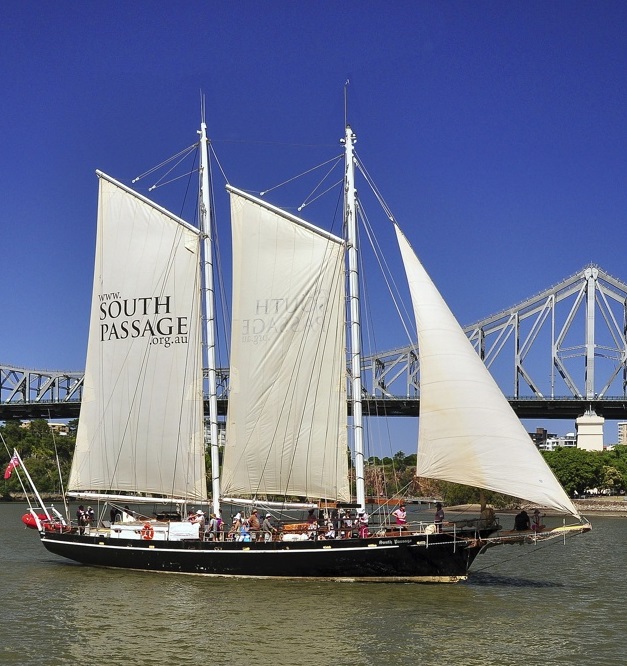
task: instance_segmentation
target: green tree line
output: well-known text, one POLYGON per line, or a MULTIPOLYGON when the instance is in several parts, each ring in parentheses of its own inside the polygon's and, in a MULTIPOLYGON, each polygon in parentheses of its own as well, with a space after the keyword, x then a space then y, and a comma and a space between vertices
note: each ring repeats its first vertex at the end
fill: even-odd
MULTIPOLYGON (((9 450, 0 455, 0 468, 3 472, 10 459, 13 448, 17 449, 39 491, 43 493, 61 494, 62 489, 57 466, 57 459, 63 481, 63 488, 67 482, 76 436, 77 420, 68 423, 69 433, 64 435, 54 434, 45 420, 34 420, 25 428, 20 421, 8 421, 0 427, 0 433, 9 450)), ((593 488, 613 494, 622 493, 627 489, 627 446, 616 446, 613 450, 598 452, 587 451, 575 448, 560 448, 542 454, 569 496, 578 496, 593 488)), ((369 497, 418 496, 440 497, 449 505, 478 502, 480 490, 465 486, 415 477, 416 455, 399 451, 391 457, 370 457, 365 465, 366 492, 369 497)), ((8 497, 13 493, 22 492, 18 477, 15 473, 4 483, 2 495, 8 497)), ((485 499, 496 506, 505 506, 512 499, 485 492, 485 499)))
MULTIPOLYGON (((40 493, 61 494, 62 488, 59 473, 60 468, 63 484, 67 483, 76 439, 77 419, 68 423, 69 434, 55 434, 45 420, 33 420, 26 427, 19 421, 8 421, 0 427, 0 433, 10 453, 2 446, 4 452, 0 460, 7 460, 1 467, 3 475, 14 448, 17 450, 40 493)), ((13 473, 9 479, 4 481, 3 496, 7 497, 22 490, 17 473, 13 473)))
MULTIPOLYGON (((596 489, 600 492, 615 494, 624 493, 627 489, 627 446, 621 445, 607 451, 599 452, 567 447, 541 453, 570 498, 582 496, 586 490, 596 489)), ((446 504, 453 505, 479 502, 481 490, 467 486, 415 477, 416 463, 416 454, 406 455, 401 451, 391 457, 379 458, 374 456, 368 459, 366 467, 366 491, 368 495, 441 497, 446 504)), ((499 508, 515 502, 513 498, 486 491, 483 494, 487 502, 499 508)))

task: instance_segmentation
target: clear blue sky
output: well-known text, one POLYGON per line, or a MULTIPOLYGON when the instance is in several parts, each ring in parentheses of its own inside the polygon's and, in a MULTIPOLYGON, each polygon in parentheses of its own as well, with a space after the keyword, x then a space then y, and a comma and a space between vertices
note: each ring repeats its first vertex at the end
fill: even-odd
POLYGON ((95 227, 98 168, 125 182, 195 141, 201 89, 206 95, 208 129, 233 185, 260 191, 339 151, 344 121, 343 83, 350 78, 349 119, 358 136, 358 151, 462 325, 507 307, 557 282, 592 261, 626 281, 625 248, 627 208, 627 3, 617 1, 493 2, 420 1, 266 2, 38 2, 9 0, 0 7, 0 89, 2 93, 2 129, 0 133, 0 242, 3 280, 0 289, 0 362, 26 367, 77 370, 84 368, 95 227))

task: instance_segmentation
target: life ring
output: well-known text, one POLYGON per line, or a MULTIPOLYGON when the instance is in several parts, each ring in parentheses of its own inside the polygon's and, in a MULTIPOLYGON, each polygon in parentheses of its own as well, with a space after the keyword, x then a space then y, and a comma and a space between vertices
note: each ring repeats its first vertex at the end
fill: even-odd
POLYGON ((152 540, 154 536, 154 530, 150 523, 146 522, 141 530, 141 535, 142 539, 147 540, 152 540))

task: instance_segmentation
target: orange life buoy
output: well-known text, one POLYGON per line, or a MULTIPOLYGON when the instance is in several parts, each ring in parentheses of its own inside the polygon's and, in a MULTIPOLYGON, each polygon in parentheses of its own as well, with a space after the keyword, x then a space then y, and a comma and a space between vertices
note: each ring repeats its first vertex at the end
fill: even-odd
POLYGON ((141 533, 142 539, 147 540, 152 540, 154 536, 154 530, 150 523, 146 522, 141 530, 141 533))

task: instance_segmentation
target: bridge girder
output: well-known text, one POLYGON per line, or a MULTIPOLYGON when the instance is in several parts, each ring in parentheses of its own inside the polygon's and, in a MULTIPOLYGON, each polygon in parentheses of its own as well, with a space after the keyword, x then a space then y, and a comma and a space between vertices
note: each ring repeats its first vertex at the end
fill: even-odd
MULTIPOLYGON (((598 266, 591 264, 561 282, 518 304, 466 327, 465 333, 495 378, 521 418, 573 418, 591 408, 607 418, 627 419, 627 284, 609 275, 598 266), (513 384, 507 385, 506 375, 513 379, 513 384)), ((0 418, 74 418, 78 416, 83 386, 83 374, 79 372, 41 371, 0 365, 0 418)), ((416 416, 419 410, 420 384, 417 345, 409 346, 363 357, 365 412, 371 415, 416 416)), ((228 369, 218 370, 219 409, 224 415, 227 407, 228 385, 228 369)))

